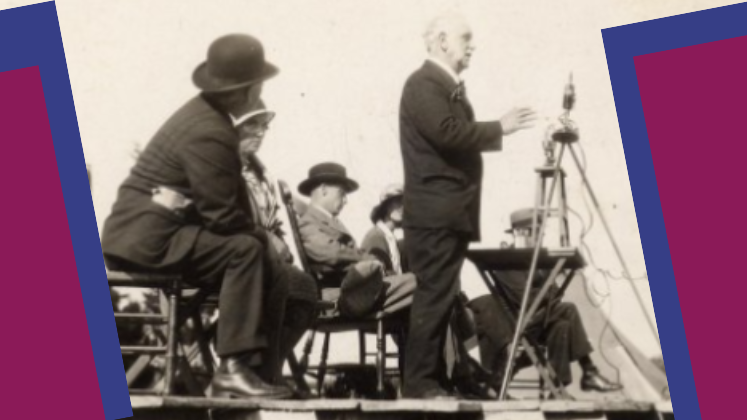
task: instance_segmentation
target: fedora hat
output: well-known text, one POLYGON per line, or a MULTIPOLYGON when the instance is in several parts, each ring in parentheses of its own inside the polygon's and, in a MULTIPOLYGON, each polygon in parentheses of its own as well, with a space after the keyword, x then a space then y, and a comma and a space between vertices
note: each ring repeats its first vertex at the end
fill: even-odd
POLYGON ((394 199, 403 197, 404 192, 402 184, 391 184, 386 187, 381 194, 379 203, 373 209, 370 216, 371 221, 375 224, 379 221, 384 219, 387 204, 394 199))
MULTIPOLYGON (((512 233, 514 229, 532 228, 532 226, 535 209, 533 208, 525 208, 513 212, 510 216, 511 228, 504 231, 507 233, 512 233)), ((537 210, 537 217, 538 223, 541 223, 542 217, 542 212, 537 210)))
POLYGON ((207 60, 198 66, 193 73, 193 83, 203 91, 213 93, 226 92, 250 86, 268 79, 276 75, 280 70, 271 63, 265 61, 264 48, 259 40, 249 35, 239 34, 230 34, 222 37, 214 41, 208 49, 207 60))
POLYGON ((308 178, 300 183, 298 187, 298 192, 305 196, 309 196, 314 189, 321 183, 329 183, 341 185, 349 193, 356 191, 359 186, 357 182, 347 177, 346 171, 345 167, 339 164, 331 162, 316 164, 309 171, 308 178))

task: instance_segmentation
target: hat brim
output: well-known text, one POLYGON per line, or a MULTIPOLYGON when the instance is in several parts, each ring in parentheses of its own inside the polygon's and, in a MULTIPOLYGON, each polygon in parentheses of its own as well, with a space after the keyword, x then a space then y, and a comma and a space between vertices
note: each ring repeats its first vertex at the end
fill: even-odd
POLYGON ((338 184, 343 186, 348 194, 357 190, 359 186, 357 182, 351 179, 337 175, 326 175, 323 174, 307 179, 300 183, 297 190, 303 195, 308 197, 314 189, 320 184, 325 183, 338 184))
POLYGON ((231 118, 235 127, 239 127, 238 126, 247 122, 261 115, 266 115, 270 123, 275 117, 276 113, 273 111, 265 109, 258 110, 253 111, 242 116, 236 119, 231 118))
POLYGON ((403 198, 403 194, 396 194, 398 195, 393 195, 380 202, 380 203, 373 208, 370 217, 370 219, 374 224, 381 220, 385 218, 384 212, 388 203, 395 199, 399 199, 403 198))
POLYGON ((218 93, 227 92, 251 86, 269 79, 276 76, 279 72, 279 68, 272 63, 266 62, 261 74, 257 77, 237 84, 226 84, 209 76, 207 69, 207 62, 203 62, 194 70, 192 78, 195 85, 204 92, 209 93, 218 93))
MULTIPOLYGON (((532 227, 532 222, 531 220, 527 222, 523 222, 515 224, 514 226, 510 228, 505 230, 505 233, 512 233, 514 230, 519 229, 531 229, 532 227)), ((540 217, 538 221, 537 227, 538 227, 542 224, 541 217, 540 217)))

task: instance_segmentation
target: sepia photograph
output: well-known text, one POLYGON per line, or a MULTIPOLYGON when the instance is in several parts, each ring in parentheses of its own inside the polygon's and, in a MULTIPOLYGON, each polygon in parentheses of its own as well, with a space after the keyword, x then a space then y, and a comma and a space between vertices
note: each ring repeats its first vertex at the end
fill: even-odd
POLYGON ((516 418, 575 418, 580 412, 604 418, 674 418, 649 282, 631 187, 610 80, 601 29, 698 9, 698 3, 572 0, 514 2, 478 0, 341 1, 337 0, 106 1, 64 0, 57 7, 126 378, 136 418, 516 418))

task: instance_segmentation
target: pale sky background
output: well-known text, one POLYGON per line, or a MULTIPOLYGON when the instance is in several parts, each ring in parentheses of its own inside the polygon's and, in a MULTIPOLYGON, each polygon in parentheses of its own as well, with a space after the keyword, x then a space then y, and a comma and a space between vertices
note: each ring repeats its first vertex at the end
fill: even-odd
MULTIPOLYGON (((634 278, 644 276, 646 270, 601 34, 605 28, 736 3, 731 1, 538 0, 517 1, 393 0, 366 1, 338 0, 289 1, 241 0, 202 1, 194 0, 57 0, 57 7, 85 158, 93 173, 92 195, 99 229, 108 215, 118 187, 133 164, 131 154, 136 145, 144 146, 163 122, 197 91, 190 82, 193 69, 204 59, 209 44, 217 37, 234 32, 249 33, 264 41, 267 59, 280 67, 281 75, 265 84, 264 101, 278 113, 259 155, 277 177, 296 187, 314 163, 331 160, 344 164, 363 188, 351 197, 342 218, 359 241, 370 226, 368 215, 384 185, 401 181, 402 171, 398 139, 398 103, 404 81, 422 62, 426 55, 421 35, 427 20, 440 11, 459 10, 471 21, 477 48, 464 79, 478 119, 496 119, 513 106, 529 105, 542 115, 535 128, 506 138, 503 152, 485 155, 482 247, 496 247, 504 239, 510 211, 533 204, 535 189, 535 168, 544 161, 541 143, 547 128, 561 113, 563 87, 572 71, 578 99, 572 117, 579 126, 591 182, 634 278)), ((657 279, 635 281, 645 300, 646 314, 636 302, 627 282, 613 280, 608 287, 599 273, 586 269, 590 288, 609 295, 603 307, 614 323, 650 357, 661 353, 643 318, 654 315, 648 283, 657 279)), ((597 216, 587 240, 597 265, 619 276, 622 271, 597 216)), ((568 173, 569 205, 589 220, 577 171, 569 155, 564 165, 568 173)), ((472 266, 464 268, 464 287, 471 298, 487 292, 472 266)), ((35 2, 0 0, 2 9, 35 2)), ((572 217, 573 244, 578 244, 579 220, 572 217)))

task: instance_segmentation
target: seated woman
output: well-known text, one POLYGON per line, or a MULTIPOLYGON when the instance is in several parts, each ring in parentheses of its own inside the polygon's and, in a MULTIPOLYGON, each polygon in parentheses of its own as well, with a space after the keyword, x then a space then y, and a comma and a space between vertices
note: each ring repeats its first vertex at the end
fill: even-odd
POLYGON ((400 244, 394 233, 398 229, 402 228, 403 196, 403 187, 399 185, 390 185, 385 188, 381 195, 379 204, 375 206, 371 213, 370 219, 374 225, 367 233, 361 245, 362 250, 377 257, 384 265, 388 275, 402 274, 407 272, 406 262, 403 260, 404 254, 401 250, 400 244))
MULTIPOLYGON (((269 355, 270 359, 263 367, 265 379, 275 384, 281 377, 283 364, 316 316, 315 306, 318 298, 318 293, 314 279, 293 265, 293 257, 283 239, 282 223, 279 217, 280 206, 274 182, 257 155, 275 113, 266 109, 262 102, 253 110, 233 121, 234 125, 240 136, 239 154, 242 164, 242 173, 247 185, 248 196, 255 224, 263 228, 267 234, 269 246, 267 252, 268 265, 273 272, 270 278, 285 277, 289 287, 266 298, 267 317, 284 316, 281 331, 268 331, 271 340, 277 340, 278 355, 269 355), (286 306, 285 311, 279 307, 284 301, 286 306)), ((277 325, 270 321, 267 325, 277 325)))

